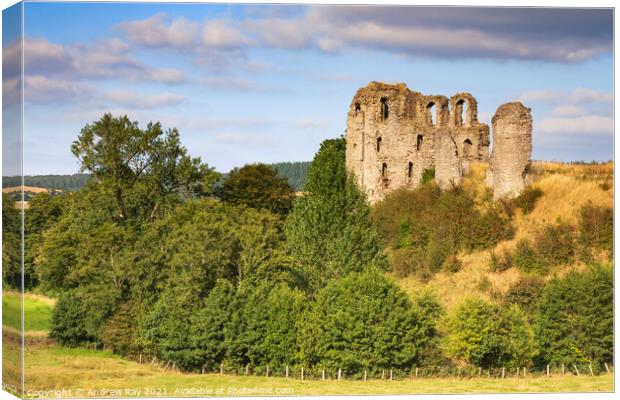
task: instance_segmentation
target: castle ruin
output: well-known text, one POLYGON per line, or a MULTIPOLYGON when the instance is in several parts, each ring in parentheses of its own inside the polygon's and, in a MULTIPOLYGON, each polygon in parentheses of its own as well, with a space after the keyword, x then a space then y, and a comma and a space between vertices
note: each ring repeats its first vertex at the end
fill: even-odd
MULTIPOLYGON (((490 127, 478 121, 476 100, 470 93, 458 93, 449 98, 439 95, 427 95, 409 90, 405 84, 372 83, 358 90, 351 103, 348 115, 346 138, 346 161, 348 169, 354 173, 360 186, 366 193, 371 203, 381 200, 388 192, 401 187, 414 188, 420 185, 424 171, 434 168, 436 181, 443 190, 459 183, 473 161, 489 162, 490 127)), ((496 151, 494 147, 488 181, 493 183, 495 197, 518 195, 524 186, 525 172, 531 153, 531 123, 530 110, 519 103, 520 107, 503 105, 493 119, 494 141, 500 144, 496 151), (529 117, 529 131, 526 130, 529 117), (511 157, 511 152, 519 152, 511 157)))

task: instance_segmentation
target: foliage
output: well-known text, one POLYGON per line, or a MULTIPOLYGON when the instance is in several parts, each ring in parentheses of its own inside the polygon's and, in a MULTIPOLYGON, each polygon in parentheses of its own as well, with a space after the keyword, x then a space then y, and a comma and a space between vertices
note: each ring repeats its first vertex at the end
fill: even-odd
POLYGON ((528 214, 532 212, 535 206, 538 199, 543 196, 543 192, 539 189, 528 185, 519 196, 512 200, 512 204, 516 207, 521 209, 524 214, 528 214))
POLYGON ((113 352, 124 355, 130 355, 136 353, 134 346, 136 331, 136 322, 139 315, 139 311, 137 305, 131 300, 120 305, 105 323, 102 329, 101 336, 101 341, 105 347, 110 348, 113 352))
POLYGON ((542 272, 544 266, 538 255, 530 243, 529 239, 520 239, 517 243, 513 251, 512 259, 515 266, 524 272, 542 272))
POLYGON ((21 281, 21 236, 22 218, 20 210, 16 207, 16 203, 10 199, 7 194, 3 193, 2 196, 2 261, 3 285, 13 288, 21 290, 22 286, 21 281))
POLYGON ((26 290, 32 289, 38 285, 38 278, 36 268, 36 259, 40 251, 43 240, 43 232, 48 229, 54 226, 60 217, 65 207, 65 195, 52 195, 47 192, 41 192, 32 197, 29 202, 29 206, 24 213, 24 234, 25 238, 24 249, 24 281, 26 290))
POLYGON ((503 309, 498 326, 498 334, 501 339, 502 354, 499 363, 510 369, 513 368, 528 367, 532 365, 534 359, 539 352, 535 338, 534 330, 531 326, 525 313, 517 304, 512 304, 503 309))
POLYGON ((370 270, 363 272, 350 274, 342 278, 334 280, 319 292, 311 310, 303 318, 299 337, 300 343, 300 363, 309 367, 323 367, 333 370, 341 368, 350 376, 362 373, 365 368, 371 373, 387 368, 394 368, 399 371, 407 371, 422 358, 422 349, 433 340, 435 334, 434 323, 439 307, 431 301, 421 302, 415 309, 406 295, 391 281, 379 272, 370 270))
POLYGON ((371 266, 385 267, 386 260, 379 243, 375 230, 370 221, 370 208, 363 193, 359 189, 353 177, 348 173, 345 163, 345 139, 336 139, 323 142, 310 167, 305 187, 306 195, 296 199, 293 210, 286 220, 285 230, 288 248, 291 254, 310 273, 313 287, 319 287, 329 279, 342 276, 352 271, 360 271, 371 266))
POLYGON ((464 364, 478 366, 485 368, 498 366, 501 355, 501 340, 497 331, 497 319, 498 311, 497 307, 478 298, 467 298, 459 307, 454 314, 449 317, 447 324, 448 334, 445 340, 445 347, 448 354, 464 364))
MULTIPOLYGON (((91 174, 83 174, 64 175, 45 175, 23 176, 24 186, 36 187, 66 191, 73 191, 78 190, 86 184, 91 177, 91 174)), ((3 177, 2 182, 3 188, 21 186, 22 184, 22 176, 12 176, 10 177, 3 177)))
POLYGON ((506 307, 512 304, 516 304, 525 312, 532 317, 537 309, 539 300, 544 287, 544 280, 537 276, 526 275, 510 287, 504 298, 504 306, 506 307))
POLYGON ((560 223, 548 225, 535 235, 533 245, 539 262, 546 267, 550 267, 560 265, 569 265, 574 259, 574 240, 571 226, 565 223, 561 222, 560 223))
POLYGON ((456 255, 459 251, 492 247, 500 241, 512 237, 513 229, 510 219, 493 206, 484 211, 480 211, 472 197, 460 187, 442 192, 436 184, 426 184, 413 191, 401 189, 388 194, 385 199, 373 207, 372 220, 385 246, 395 249, 395 255, 392 259, 395 272, 402 276, 411 273, 416 273, 421 277, 429 276, 440 269, 447 257, 456 255))
POLYGON ((267 165, 263 164, 250 164, 242 167, 233 169, 228 175, 217 191, 218 196, 224 201, 234 205, 242 205, 257 209, 266 209, 273 213, 285 216, 291 210, 294 196, 293 188, 290 186, 285 178, 278 176, 276 171, 267 165))
POLYGON ((511 253, 505 250, 498 253, 491 251, 490 256, 489 266, 489 270, 496 273, 505 271, 512 267, 513 263, 511 253))
POLYGON ((611 267, 599 265, 591 265, 584 273, 573 270, 564 276, 553 278, 542 291, 536 323, 536 333, 541 353, 541 362, 556 365, 563 363, 567 365, 591 362, 598 364, 605 362, 611 363, 613 359, 613 271, 611 267))
POLYGON ((432 182, 434 180, 435 174, 435 168, 433 165, 431 168, 425 169, 423 170, 421 178, 421 181, 423 184, 432 182))
POLYGON ((199 158, 188 157, 186 150, 180 143, 178 130, 174 129, 164 131, 159 123, 148 123, 145 129, 141 129, 136 122, 131 122, 127 116, 115 117, 106 113, 101 119, 84 127, 71 147, 71 151, 81 164, 81 170, 92 174, 94 180, 111 193, 116 210, 114 214, 117 221, 125 221, 135 219, 152 219, 163 205, 179 196, 187 198, 211 191, 211 187, 204 187, 204 182, 214 183, 214 179, 205 179, 205 176, 212 175, 213 171, 201 162, 199 158))
POLYGON ((587 203, 580 210, 579 233, 580 244, 583 250, 583 257, 587 260, 591 258, 591 249, 599 249, 607 252, 610 259, 613 253, 613 209, 608 207, 602 207, 587 203))
POLYGON ((270 167, 276 171, 279 176, 286 178, 288 182, 291 186, 296 192, 302 191, 306 178, 310 162, 281 162, 279 163, 269 164, 270 167))

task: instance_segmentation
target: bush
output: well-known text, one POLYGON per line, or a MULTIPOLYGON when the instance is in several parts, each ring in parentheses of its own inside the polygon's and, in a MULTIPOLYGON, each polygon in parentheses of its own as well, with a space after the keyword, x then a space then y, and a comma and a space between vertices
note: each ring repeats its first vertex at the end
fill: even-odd
POLYGON ((398 373, 409 372, 411 367, 421 361, 420 351, 429 346, 436 335, 434 326, 439 307, 433 300, 425 299, 414 307, 404 292, 393 282, 377 271, 368 271, 360 273, 352 273, 343 278, 334 280, 318 293, 315 303, 310 311, 301 320, 302 327, 299 335, 301 364, 309 367, 324 368, 335 370, 342 368, 348 376, 360 376, 366 368, 370 374, 377 374, 383 369, 394 369, 398 373))
POLYGON ((104 346, 111 349, 115 353, 123 355, 131 355, 136 353, 134 346, 136 321, 139 317, 138 309, 132 301, 121 304, 110 318, 105 323, 102 329, 101 336, 101 340, 104 346))
POLYGON ((543 270, 543 266, 537 254, 531 245, 529 240, 525 239, 520 239, 517 243, 513 252, 512 258, 515 266, 522 271, 527 273, 532 272, 539 272, 543 270))
POLYGON ((428 183, 433 181, 435 177, 435 168, 433 165, 431 168, 425 169, 424 170, 421 177, 421 181, 423 184, 428 183))
POLYGON ((528 214, 532 212, 538 199, 544 194, 539 188, 528 186, 520 195, 513 200, 513 205, 522 210, 523 214, 528 214))
POLYGON ((568 265, 574 261, 574 243, 572 229, 567 223, 559 223, 558 224, 546 226, 543 231, 537 234, 534 239, 534 248, 538 259, 543 266, 548 267, 559 265, 568 265))
POLYGON ((87 326, 87 320, 88 310, 75 289, 64 293, 60 296, 52 314, 50 337, 57 340, 61 345, 69 347, 76 347, 83 343, 97 341, 97 337, 90 332, 87 326))
POLYGON ((613 254, 613 209, 608 207, 595 206, 589 202, 580 209, 579 234, 579 238, 582 250, 583 258, 587 260, 591 259, 591 249, 598 249, 607 252, 610 258, 613 254))
POLYGON ((504 305, 507 306, 511 304, 515 304, 519 306, 529 315, 533 316, 536 310, 539 299, 544 287, 544 281, 542 278, 534 276, 524 276, 516 283, 510 287, 504 298, 504 305))
POLYGON ((442 270, 451 273, 455 273, 459 271, 460 271, 462 264, 461 260, 460 260, 455 256, 450 256, 445 259, 445 260, 442 266, 442 270))

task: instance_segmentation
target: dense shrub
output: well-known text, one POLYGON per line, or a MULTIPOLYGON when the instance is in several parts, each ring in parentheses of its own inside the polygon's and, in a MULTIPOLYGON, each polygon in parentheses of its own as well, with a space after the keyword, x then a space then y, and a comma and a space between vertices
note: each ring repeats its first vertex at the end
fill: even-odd
POLYGON ((544 267, 543 263, 528 240, 526 239, 520 239, 514 248, 512 256, 513 264, 523 272, 541 272, 544 267))
POLYGON ((136 322, 139 317, 139 311, 135 303, 130 301, 120 305, 103 326, 101 334, 101 341, 105 347, 110 349, 114 352, 123 355, 131 355, 136 353, 134 345, 136 330, 136 322))
POLYGON ((424 169, 421 177, 421 181, 424 185, 424 183, 428 183, 434 180, 435 174, 435 168, 434 166, 430 167, 432 168, 424 169))
POLYGON ((482 249, 492 247, 500 241, 512 237, 513 229, 510 219, 496 207, 490 206, 484 211, 478 210, 471 195, 459 187, 442 192, 436 184, 426 184, 413 191, 401 189, 390 193, 385 199, 374 206, 372 215, 373 221, 385 246, 398 250, 392 258, 394 271, 400 275, 415 273, 422 278, 427 277, 440 270, 446 259, 462 250, 482 249))
POLYGON ((574 242, 572 228, 570 225, 560 222, 561 223, 547 225, 543 230, 536 234, 534 238, 534 247, 538 260, 543 266, 548 267, 559 265, 567 265, 573 262, 575 253, 574 250, 574 242))
POLYGON ((541 354, 541 364, 575 364, 592 362, 598 366, 604 362, 611 363, 613 359, 613 269, 607 266, 595 265, 582 272, 572 271, 560 278, 556 277, 549 282, 542 292, 538 306, 539 310, 536 321, 536 332, 541 354))
POLYGON ((587 260, 591 258, 591 250, 596 249, 606 251, 610 259, 613 252, 613 209, 608 207, 593 206, 590 202, 582 207, 580 211, 579 232, 579 237, 583 258, 587 260))
POLYGON ((510 287, 504 298, 504 306, 507 306, 511 304, 516 304, 529 315, 533 316, 537 308, 538 302, 544 286, 544 280, 538 276, 525 275, 516 283, 510 287))
POLYGON ((524 214, 528 214, 533 211, 537 201, 544 193, 538 188, 527 186, 521 194, 512 201, 514 206, 521 209, 524 214))
POLYGON ((347 376, 359 376, 365 368, 371 373, 377 373, 383 369, 394 368, 399 374, 408 370, 422 360, 422 350, 431 344, 436 334, 434 326, 440 308, 431 300, 426 299, 414 307, 406 295, 395 284, 379 272, 368 271, 360 273, 353 273, 343 278, 334 280, 318 293, 312 308, 302 320, 300 335, 300 357, 302 365, 313 367, 323 367, 333 371, 341 367, 347 376))

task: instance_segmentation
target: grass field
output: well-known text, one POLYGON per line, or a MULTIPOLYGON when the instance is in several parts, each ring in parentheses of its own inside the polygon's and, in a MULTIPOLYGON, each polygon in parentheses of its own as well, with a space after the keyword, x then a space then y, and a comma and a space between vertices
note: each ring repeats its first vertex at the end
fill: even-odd
POLYGON ((82 349, 69 349, 52 345, 32 347, 26 350, 26 395, 34 396, 36 391, 64 390, 65 395, 89 397, 102 395, 127 397, 136 396, 192 396, 192 390, 202 390, 202 394, 225 396, 252 395, 311 395, 344 394, 412 394, 435 393, 566 392, 613 392, 613 374, 597 376, 567 376, 495 379, 491 378, 472 379, 440 378, 410 379, 390 381, 373 380, 367 381, 304 380, 269 377, 188 374, 177 372, 165 371, 161 368, 124 360, 108 352, 82 349), (102 393, 102 388, 108 392, 102 393))
MULTIPOLYGON (((24 306, 24 323, 26 331, 47 331, 50 327, 50 321, 53 308, 53 300, 40 296, 28 294, 25 299, 24 306)), ((17 292, 4 292, 2 298, 2 303, 3 309, 2 322, 3 326, 8 326, 17 330, 21 329, 21 294, 17 292)))

